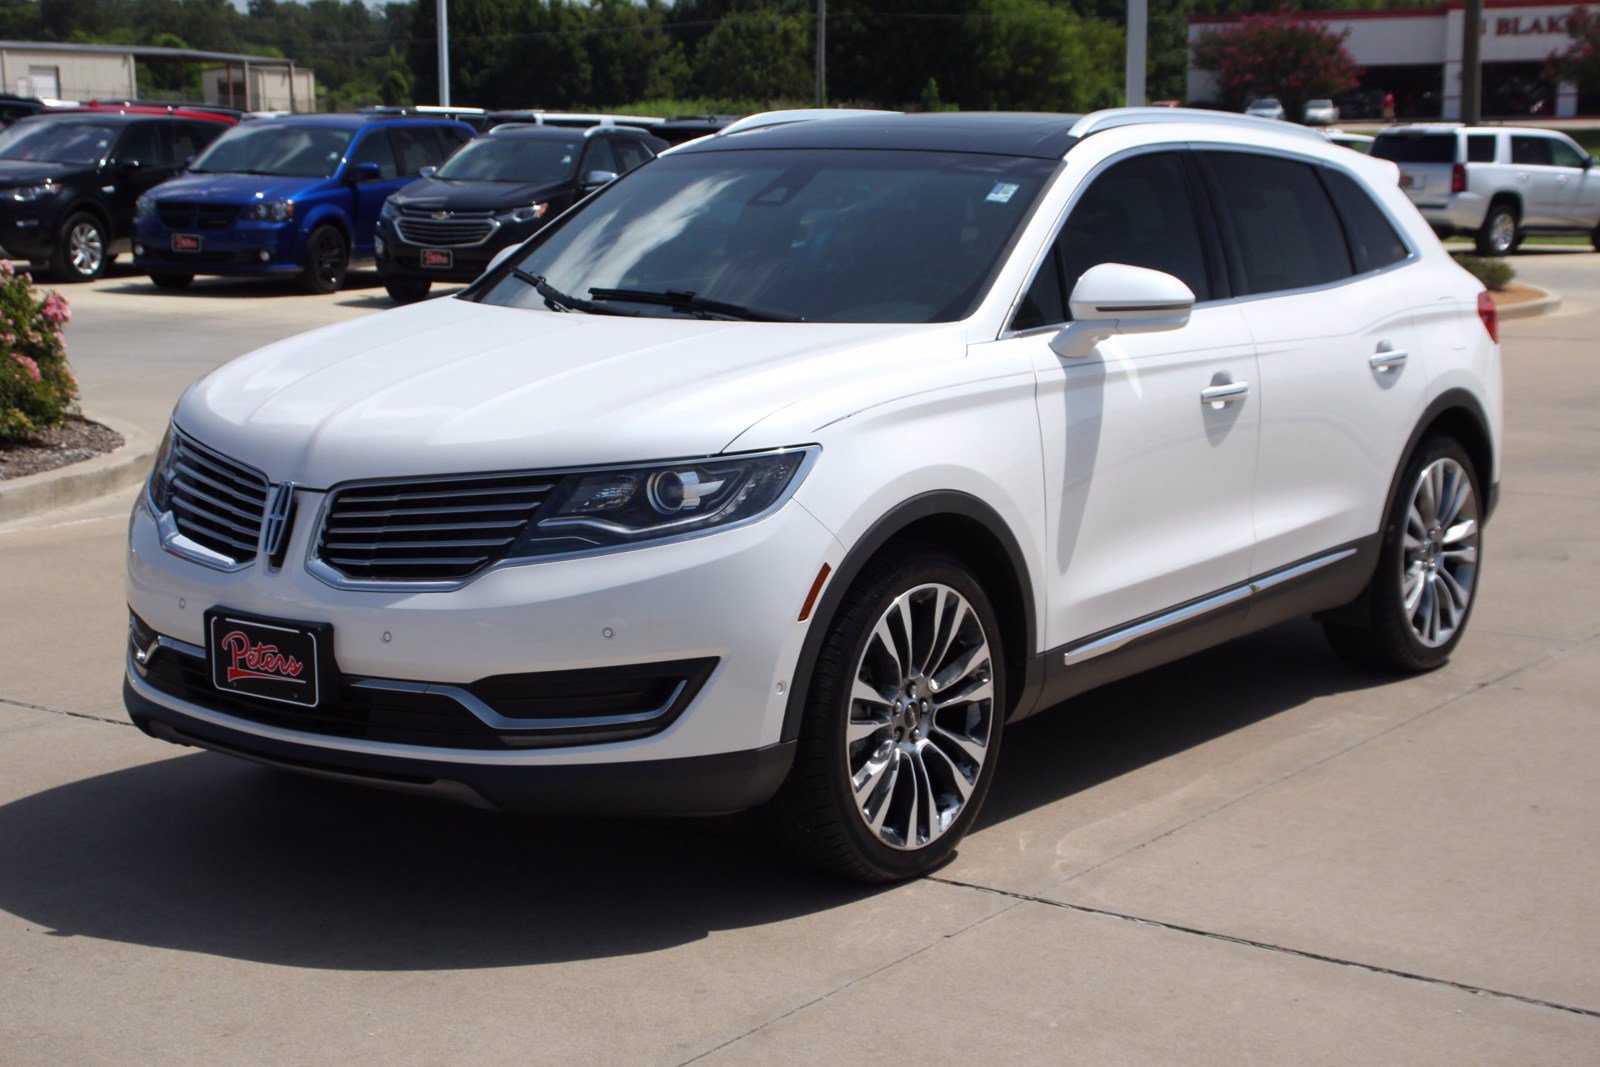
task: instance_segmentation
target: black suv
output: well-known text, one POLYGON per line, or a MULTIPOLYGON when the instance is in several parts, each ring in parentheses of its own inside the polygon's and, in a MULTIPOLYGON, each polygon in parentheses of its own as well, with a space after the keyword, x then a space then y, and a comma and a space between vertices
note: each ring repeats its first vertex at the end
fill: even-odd
POLYGON ((189 115, 151 108, 87 109, 52 112, 18 120, 0 134, 0 255, 46 266, 60 280, 75 282, 96 279, 117 252, 126 250, 139 195, 178 174, 191 158, 234 123, 225 116, 189 115))
POLYGON ((378 222, 374 259, 391 297, 402 304, 423 298, 434 281, 471 281, 480 275, 500 250, 525 240, 544 224, 589 193, 653 158, 667 143, 641 129, 618 126, 596 126, 585 129, 509 124, 497 127, 460 148, 443 165, 395 193, 387 201, 378 222))

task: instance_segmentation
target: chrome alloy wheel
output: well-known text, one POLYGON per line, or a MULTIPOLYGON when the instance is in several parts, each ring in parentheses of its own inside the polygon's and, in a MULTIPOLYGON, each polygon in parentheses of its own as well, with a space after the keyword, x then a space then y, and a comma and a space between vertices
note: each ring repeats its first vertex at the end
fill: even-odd
POLYGON ((917 586, 896 597, 874 626, 854 675, 844 745, 856 809, 870 831, 889 847, 906 850, 921 848, 941 837, 959 817, 980 780, 995 725, 995 691, 989 639, 972 605, 950 586, 936 583, 917 586))
POLYGON ((1474 592, 1481 533, 1477 503, 1469 475, 1458 461, 1447 457, 1434 460, 1421 471, 1414 486, 1403 535, 1401 593, 1404 612, 1415 636, 1427 647, 1436 648, 1448 643, 1463 623, 1474 592))
POLYGON ((1515 241, 1517 223, 1515 217, 1508 212, 1503 211, 1496 214, 1491 224, 1490 233, 1490 244, 1496 252, 1503 253, 1510 250, 1515 241))
POLYGON ((74 271, 86 277, 97 273, 103 264, 105 249, 104 237, 96 223, 84 219, 72 227, 68 239, 68 251, 70 263, 74 271))

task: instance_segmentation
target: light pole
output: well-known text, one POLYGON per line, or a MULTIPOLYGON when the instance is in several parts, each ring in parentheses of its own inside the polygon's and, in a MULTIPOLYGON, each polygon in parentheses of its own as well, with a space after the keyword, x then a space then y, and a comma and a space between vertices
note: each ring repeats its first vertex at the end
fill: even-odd
POLYGON ((826 61, 825 57, 826 39, 826 0, 817 0, 816 29, 815 86, 815 106, 821 108, 826 106, 826 61))
POLYGON ((438 85, 438 101, 441 106, 448 106, 450 102, 448 23, 447 0, 435 0, 436 4, 438 85))
POLYGON ((1481 43, 1483 0, 1466 0, 1463 13, 1463 32, 1461 70, 1461 121, 1467 125, 1477 125, 1481 119, 1481 43))
POLYGON ((1128 0, 1127 7, 1126 41, 1125 104, 1130 107, 1144 106, 1146 102, 1146 47, 1148 12, 1148 0, 1128 0))

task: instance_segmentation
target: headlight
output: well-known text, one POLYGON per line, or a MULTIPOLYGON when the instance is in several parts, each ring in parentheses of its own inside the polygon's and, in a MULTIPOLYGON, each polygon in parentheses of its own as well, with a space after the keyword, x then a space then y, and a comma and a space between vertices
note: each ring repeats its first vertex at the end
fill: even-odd
POLYGON ((250 204, 243 209, 242 217, 247 220, 275 222, 284 222, 293 218, 295 205, 290 201, 264 201, 250 204))
POLYGON ((171 477, 171 467, 173 448, 173 433, 170 423, 157 454, 147 486, 147 500, 152 511, 158 516, 170 510, 169 489, 171 477))
POLYGON ((142 218, 149 218, 154 216, 156 212, 155 203, 149 195, 141 195, 136 202, 136 216, 142 218))
POLYGON ((499 214, 498 218, 503 221, 515 223, 526 223, 542 218, 548 210, 548 203, 540 202, 499 214))
POLYGON ((400 211, 397 205, 391 200, 386 200, 380 210, 380 218, 391 221, 399 217, 400 211))
POLYGON ((31 202, 53 196, 58 192, 60 187, 51 181, 39 184, 17 187, 7 191, 10 198, 19 202, 31 202))
POLYGON ((788 497, 797 485, 803 468, 817 449, 797 448, 773 452, 566 475, 553 488, 539 520, 529 527, 510 554, 511 558, 533 558, 623 547, 731 526, 762 517, 788 497))

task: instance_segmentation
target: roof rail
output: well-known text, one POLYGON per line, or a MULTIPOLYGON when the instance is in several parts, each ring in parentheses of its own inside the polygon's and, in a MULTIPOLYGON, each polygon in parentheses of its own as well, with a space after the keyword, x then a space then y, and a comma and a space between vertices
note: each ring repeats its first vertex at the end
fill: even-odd
POLYGON ((1317 130, 1290 122, 1232 113, 1190 108, 1148 107, 1125 107, 1105 109, 1085 115, 1074 124, 1069 133, 1080 139, 1106 130, 1135 125, 1181 122, 1285 133, 1326 141, 1317 130))
POLYGON ((720 137, 755 129, 809 121, 820 121, 869 115, 893 115, 901 112, 869 109, 812 108, 769 111, 750 115, 733 122, 716 132, 715 136, 720 137))

